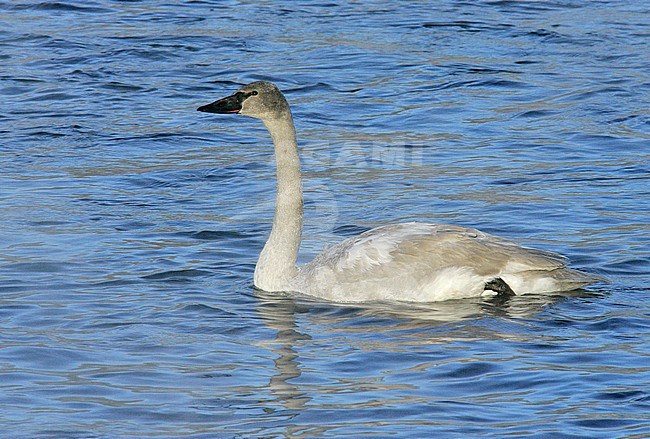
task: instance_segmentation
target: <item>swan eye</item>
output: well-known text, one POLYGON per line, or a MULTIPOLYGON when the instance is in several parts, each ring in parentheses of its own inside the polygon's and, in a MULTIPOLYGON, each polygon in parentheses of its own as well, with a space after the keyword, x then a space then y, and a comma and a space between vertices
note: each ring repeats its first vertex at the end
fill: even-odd
POLYGON ((254 90, 249 94, 253 96, 254 96, 258 95, 258 92, 254 90))

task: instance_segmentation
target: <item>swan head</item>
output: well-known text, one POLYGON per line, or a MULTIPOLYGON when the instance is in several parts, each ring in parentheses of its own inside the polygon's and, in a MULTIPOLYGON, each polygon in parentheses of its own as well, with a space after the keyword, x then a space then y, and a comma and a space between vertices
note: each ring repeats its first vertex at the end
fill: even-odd
POLYGON ((263 120, 273 119, 284 116, 290 110, 287 102, 284 96, 276 85, 272 83, 264 81, 256 81, 242 87, 233 94, 206 105, 200 107, 196 110, 203 112, 222 114, 239 114, 263 120))

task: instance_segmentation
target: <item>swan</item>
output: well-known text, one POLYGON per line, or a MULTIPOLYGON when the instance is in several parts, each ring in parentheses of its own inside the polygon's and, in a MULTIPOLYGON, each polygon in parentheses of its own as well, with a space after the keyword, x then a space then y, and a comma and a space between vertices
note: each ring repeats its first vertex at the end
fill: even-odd
POLYGON ((598 276, 567 268, 567 259, 555 253, 519 245, 512 241, 462 226, 411 222, 378 227, 329 247, 309 263, 301 267, 296 264, 301 238, 303 218, 303 200, 299 154, 292 114, 286 99, 275 83, 256 81, 240 88, 234 94, 198 108, 202 112, 222 114, 239 114, 260 119, 269 131, 275 150, 277 185, 275 212, 271 232, 259 256, 254 273, 254 286, 268 292, 295 292, 337 302, 394 301, 428 302, 494 295, 506 297, 530 293, 549 293, 573 290, 603 279, 598 276))

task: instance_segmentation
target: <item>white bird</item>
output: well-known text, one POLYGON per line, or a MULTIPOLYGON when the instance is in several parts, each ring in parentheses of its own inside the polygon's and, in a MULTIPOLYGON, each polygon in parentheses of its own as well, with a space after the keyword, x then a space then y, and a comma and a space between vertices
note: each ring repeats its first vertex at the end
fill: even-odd
POLYGON ((269 131, 274 144, 277 173, 277 187, 275 213, 271 233, 258 259, 254 274, 255 287, 270 292, 296 292, 338 302, 357 302, 387 300, 426 302, 493 295, 508 296, 530 293, 549 293, 573 290, 604 279, 600 277, 568 268, 566 258, 554 253, 518 245, 512 241, 460 226, 410 222, 378 227, 329 247, 308 264, 298 268, 296 263, 301 239, 303 216, 303 201, 299 155, 293 118, 287 101, 277 86, 269 82, 257 81, 244 86, 232 95, 200 107, 199 111, 218 114, 235 113, 260 119, 269 131))

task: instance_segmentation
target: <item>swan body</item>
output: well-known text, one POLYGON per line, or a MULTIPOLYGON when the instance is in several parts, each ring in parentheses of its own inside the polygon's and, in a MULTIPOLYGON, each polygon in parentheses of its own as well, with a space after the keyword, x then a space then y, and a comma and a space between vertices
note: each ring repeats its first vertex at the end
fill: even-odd
POLYGON ((235 94, 200 107, 199 111, 219 114, 236 113, 261 119, 269 131, 275 147, 277 185, 275 214, 271 232, 255 267, 254 286, 266 291, 294 291, 325 299, 343 302, 390 300, 425 302, 493 295, 516 295, 530 293, 549 293, 573 290, 603 279, 599 277, 568 268, 566 258, 554 253, 518 245, 512 241, 460 226, 423 223, 402 223, 375 228, 328 248, 309 263, 299 268, 296 263, 301 238, 303 214, 303 202, 298 149, 292 116, 286 99, 277 87, 270 82, 258 81, 242 87, 235 94))

